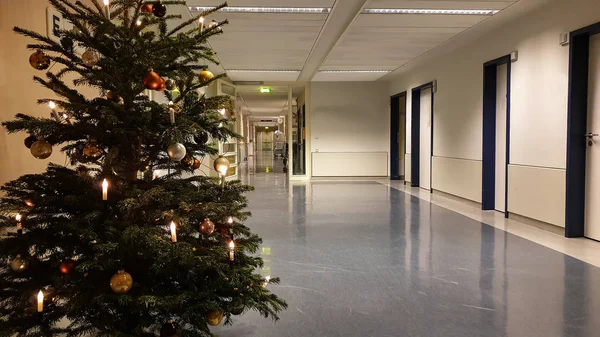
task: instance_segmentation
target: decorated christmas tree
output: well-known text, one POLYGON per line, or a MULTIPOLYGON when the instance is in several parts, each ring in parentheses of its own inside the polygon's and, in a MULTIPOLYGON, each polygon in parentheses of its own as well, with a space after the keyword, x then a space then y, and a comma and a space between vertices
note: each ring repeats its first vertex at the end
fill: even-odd
POLYGON ((0 201, 0 256, 8 262, 0 266, 0 336, 156 336, 210 336, 208 325, 232 323, 232 317, 251 309, 273 319, 287 304, 268 290, 268 283, 279 282, 257 273, 263 261, 255 254, 262 240, 242 224, 250 215, 244 193, 252 189, 238 181, 225 181, 230 163, 208 141, 223 141, 238 137, 230 128, 232 121, 218 112, 232 104, 226 96, 207 97, 198 90, 220 79, 209 71, 207 64, 217 63, 207 41, 212 35, 221 34, 224 22, 206 25, 203 20, 222 5, 187 21, 169 13, 172 6, 185 6, 185 1, 99 0, 49 0, 52 6, 73 24, 73 29, 59 30, 60 42, 24 28, 14 28, 15 32, 32 38, 30 64, 42 72, 33 80, 52 91, 48 97, 39 99, 40 104, 48 105, 49 118, 41 118, 20 114, 2 125, 10 132, 26 132, 25 144, 37 159, 46 159, 58 147, 68 156, 68 166, 50 164, 44 173, 25 175, 3 186, 0 201), (196 174, 202 160, 212 156, 219 179, 196 174), (152 95, 165 95, 170 104, 160 104, 150 99, 152 95), (98 91, 94 98, 79 92, 84 86, 98 91), (76 78, 73 82, 65 80, 67 73, 76 78))

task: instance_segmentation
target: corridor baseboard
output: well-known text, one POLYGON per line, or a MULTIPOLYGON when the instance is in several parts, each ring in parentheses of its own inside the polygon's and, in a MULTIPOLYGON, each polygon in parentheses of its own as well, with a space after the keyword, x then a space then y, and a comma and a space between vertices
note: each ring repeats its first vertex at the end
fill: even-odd
POLYGON ((565 232, 564 228, 549 223, 534 219, 524 216, 509 212, 509 219, 511 219, 529 226, 535 227, 542 230, 563 236, 565 232))
POLYGON ((467 205, 479 208, 481 208, 481 203, 465 198, 456 195, 441 191, 433 189, 432 188, 432 193, 452 200, 467 204, 467 205))

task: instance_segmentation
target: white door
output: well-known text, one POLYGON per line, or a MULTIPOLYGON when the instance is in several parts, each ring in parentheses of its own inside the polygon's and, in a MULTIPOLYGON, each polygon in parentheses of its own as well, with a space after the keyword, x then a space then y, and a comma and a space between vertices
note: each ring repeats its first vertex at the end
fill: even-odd
POLYGON ((498 211, 505 212, 505 201, 506 167, 506 134, 507 98, 508 64, 501 64, 497 68, 496 110, 496 143, 495 147, 496 151, 495 170, 495 209, 498 211))
POLYGON ((432 121, 431 119, 432 115, 432 92, 431 88, 421 90, 420 99, 420 151, 419 164, 420 168, 419 173, 420 173, 419 182, 420 187, 429 190, 431 189, 431 143, 432 121))
MULTIPOLYGON (((585 236, 596 240, 600 240, 600 143, 600 137, 594 137, 590 139, 594 142, 592 146, 587 145, 587 157, 586 174, 585 195, 586 199, 585 206, 585 236)), ((588 95, 588 116, 587 121, 588 127, 586 132, 596 134, 600 133, 600 35, 595 35, 590 38, 589 72, 588 95)))

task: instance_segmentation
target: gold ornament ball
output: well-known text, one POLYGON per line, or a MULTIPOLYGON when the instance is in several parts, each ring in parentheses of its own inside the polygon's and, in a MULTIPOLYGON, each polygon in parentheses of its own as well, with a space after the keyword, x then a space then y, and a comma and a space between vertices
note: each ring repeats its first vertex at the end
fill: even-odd
POLYGON ((215 226, 213 222, 209 219, 207 218, 203 220, 203 221, 200 225, 200 232, 205 235, 209 235, 213 234, 215 230, 215 226))
POLYGON ((208 324, 212 326, 217 326, 222 322, 223 318, 223 313, 221 310, 217 309, 212 311, 208 313, 206 317, 207 321, 208 324))
POLYGON ((49 57, 44 53, 40 50, 38 50, 32 54, 29 59, 29 62, 31 66, 35 69, 40 70, 45 70, 49 68, 51 62, 49 57))
POLYGON ((45 159, 49 157, 52 153, 52 147, 49 143, 44 140, 38 140, 31 145, 30 151, 33 156, 38 159, 45 159))
POLYGON ((203 83, 207 82, 212 79, 214 78, 214 74, 210 71, 209 70, 205 70, 201 72, 200 72, 198 76, 200 82, 203 83))
POLYGON ((11 262, 10 265, 11 269, 16 272, 20 272, 23 271, 27 269, 29 265, 29 261, 26 259, 21 257, 21 255, 17 255, 11 262))
POLYGON ((214 168, 215 170, 223 175, 225 175, 229 169, 230 165, 230 164, 229 160, 228 160, 222 156, 219 156, 214 162, 214 168))
POLYGON ((111 277, 110 284, 112 291, 118 294, 124 294, 130 291, 133 285, 133 280, 130 274, 123 270, 119 270, 116 274, 111 277))
POLYGON ((85 65, 89 66, 93 66, 97 64, 99 60, 98 54, 93 50, 91 49, 87 49, 82 55, 82 61, 85 65))
POLYGON ((96 160, 102 157, 102 151, 95 142, 91 142, 87 144, 84 146, 83 151, 84 156, 90 159, 96 160))

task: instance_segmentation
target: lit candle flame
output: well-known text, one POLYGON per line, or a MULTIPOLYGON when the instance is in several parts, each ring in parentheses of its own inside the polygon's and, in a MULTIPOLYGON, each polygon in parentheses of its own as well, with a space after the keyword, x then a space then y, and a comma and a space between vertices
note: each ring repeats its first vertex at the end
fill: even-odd
POLYGON ((230 225, 231 224, 234 222, 233 217, 230 216, 227 221, 230 225))
POLYGON ((43 310, 43 305, 44 295, 42 291, 40 290, 37 296, 37 300, 38 304, 37 309, 38 312, 42 312, 43 310))
POLYGON ((139 26, 142 24, 142 21, 138 19, 136 22, 136 25, 139 26))
POLYGON ((230 250, 234 250, 235 246, 235 245, 233 241, 230 241, 229 246, 230 250))
POLYGON ((200 23, 204 23, 205 20, 204 17, 200 17, 199 20, 200 23))
POLYGON ((103 1, 104 5, 105 6, 109 6, 110 5, 110 1, 109 0, 105 0, 103 1))
POLYGON ((105 201, 107 200, 108 184, 108 182, 105 178, 102 183, 102 187, 103 199, 105 201))
POLYGON ((56 104, 52 101, 49 101, 48 106, 49 104, 50 109, 54 110, 56 108, 56 104))
POLYGON ((173 243, 177 242, 176 231, 176 226, 174 222, 172 221, 170 225, 171 234, 172 240, 173 243))
POLYGON ((21 221, 22 217, 20 213, 17 213, 15 217, 16 221, 19 222, 21 221))
POLYGON ((169 101, 168 104, 170 106, 174 105, 173 101, 169 101))

